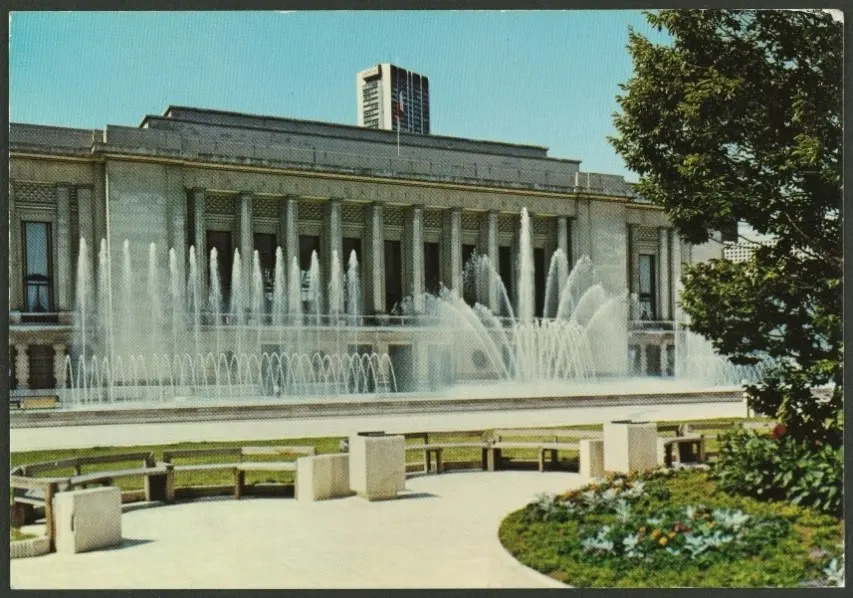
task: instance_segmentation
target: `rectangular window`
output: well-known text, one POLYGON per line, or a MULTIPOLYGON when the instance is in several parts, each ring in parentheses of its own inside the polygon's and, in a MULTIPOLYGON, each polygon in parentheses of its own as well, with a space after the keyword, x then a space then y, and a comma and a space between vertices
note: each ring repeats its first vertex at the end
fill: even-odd
POLYGON ((276 235, 267 233, 254 233, 254 247, 258 252, 265 299, 265 304, 263 308, 265 312, 270 313, 274 290, 275 255, 277 243, 276 235))
POLYGON ((312 236, 300 235, 299 240, 299 259, 302 282, 302 293, 303 309, 305 313, 313 313, 315 307, 313 303, 315 299, 310 293, 310 267, 312 254, 316 252, 319 260, 320 256, 320 236, 312 236))
POLYGON ((205 254, 205 259, 209 260, 210 252, 213 248, 217 248, 218 272, 221 285, 223 310, 227 308, 231 285, 231 274, 233 258, 233 253, 231 233, 227 231, 219 231, 207 230, 206 237, 207 246, 205 254))
POLYGON ((51 224, 44 222, 23 222, 23 254, 25 259, 24 270, 24 289, 25 311, 32 313, 46 313, 52 311, 52 293, 51 224))
POLYGON ((545 290, 547 275, 547 266, 545 256, 545 250, 542 248, 534 248, 534 259, 535 313, 535 317, 542 317, 544 312, 545 290))
POLYGON ((656 320, 656 287, 655 256, 648 254, 639 254, 639 290, 638 295, 640 320, 656 320))
POLYGON ((402 299, 402 272, 401 243, 397 241, 386 240, 384 248, 385 254, 385 272, 386 310, 389 314, 402 299))
MULTIPOLYGON (((463 300, 469 305, 473 306, 477 301, 477 288, 474 280, 469 277, 463 277, 463 300)), ((469 262, 474 254, 476 249, 476 245, 463 244, 462 249, 462 260, 464 272, 470 272, 467 268, 469 262)))
MULTIPOLYGON (((512 276, 512 251, 510 246, 500 246, 498 254, 498 272, 502 282, 506 290, 507 296, 511 302, 513 297, 512 276)), ((506 306, 501 303, 501 315, 508 315, 506 306)))
POLYGON ((440 248, 439 243, 424 243, 424 266, 425 292, 436 294, 439 292, 440 284, 440 248))

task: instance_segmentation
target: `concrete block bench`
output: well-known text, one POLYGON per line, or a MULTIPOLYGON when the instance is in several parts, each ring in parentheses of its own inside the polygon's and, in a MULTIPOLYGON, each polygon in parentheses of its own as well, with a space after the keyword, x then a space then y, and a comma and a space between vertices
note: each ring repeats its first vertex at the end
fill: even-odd
POLYGON ((74 490, 57 494, 53 499, 55 518, 55 544, 57 552, 68 553, 78 553, 117 545, 122 543, 121 526, 122 502, 120 489, 116 487, 102 487, 82 490, 74 490))
POLYGON ((406 472, 405 459, 405 440, 402 435, 388 436, 367 436, 355 434, 349 438, 349 466, 350 488, 358 495, 369 500, 382 500, 395 498, 400 491, 405 489, 406 472))
POLYGON ((315 501, 348 496, 352 494, 350 487, 349 470, 349 454, 344 453, 299 457, 296 462, 296 468, 298 484, 295 495, 298 501, 315 501))

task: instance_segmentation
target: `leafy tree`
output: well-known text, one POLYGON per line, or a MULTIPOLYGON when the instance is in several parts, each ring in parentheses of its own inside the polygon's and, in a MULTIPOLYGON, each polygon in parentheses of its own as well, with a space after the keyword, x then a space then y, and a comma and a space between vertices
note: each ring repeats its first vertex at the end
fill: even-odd
POLYGON ((739 220, 776 239, 742 264, 716 260, 685 268, 681 304, 689 319, 689 328, 705 337, 734 363, 747 364, 769 355, 777 364, 761 383, 747 386, 749 403, 757 412, 781 418, 792 435, 837 445, 841 440, 842 370, 841 287, 842 24, 823 11, 753 10, 664 10, 645 13, 650 25, 669 34, 669 41, 658 45, 631 30, 628 47, 634 62, 634 74, 617 98, 622 112, 613 117, 618 134, 609 140, 640 179, 637 192, 663 208, 684 239, 692 243, 708 242, 712 232, 739 220), (816 398, 813 387, 830 384, 830 398, 816 398))

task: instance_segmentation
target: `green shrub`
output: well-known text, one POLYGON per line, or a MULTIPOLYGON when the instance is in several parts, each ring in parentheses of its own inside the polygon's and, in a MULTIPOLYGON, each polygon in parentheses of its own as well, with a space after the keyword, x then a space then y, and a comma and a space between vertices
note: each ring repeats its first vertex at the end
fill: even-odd
POLYGON ((828 445, 817 446, 790 436, 773 437, 753 431, 738 428, 720 438, 719 455, 714 470, 715 477, 722 490, 768 500, 784 500, 808 506, 829 514, 840 516, 842 511, 842 485, 843 465, 841 448, 834 448, 828 445))

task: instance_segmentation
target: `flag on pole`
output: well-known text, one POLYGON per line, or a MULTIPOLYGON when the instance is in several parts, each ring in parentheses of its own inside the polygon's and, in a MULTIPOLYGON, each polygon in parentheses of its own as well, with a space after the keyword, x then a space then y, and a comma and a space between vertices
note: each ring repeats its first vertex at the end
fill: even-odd
POLYGON ((404 114, 403 100, 402 95, 402 90, 398 90, 397 101, 393 108, 394 113, 397 120, 397 154, 399 158, 400 152, 400 146, 399 142, 400 138, 401 120, 404 114))

